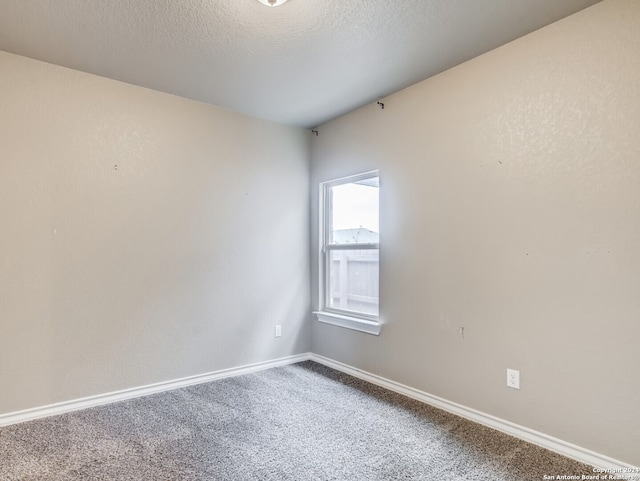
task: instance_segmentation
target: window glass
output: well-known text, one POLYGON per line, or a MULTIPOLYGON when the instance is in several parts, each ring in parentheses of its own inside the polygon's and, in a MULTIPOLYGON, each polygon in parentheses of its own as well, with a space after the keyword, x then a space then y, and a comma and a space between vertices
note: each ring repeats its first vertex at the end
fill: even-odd
POLYGON ((351 311, 367 315, 378 316, 379 282, 379 258, 377 249, 363 249, 359 250, 331 250, 329 254, 329 280, 328 307, 347 311, 351 311))
POLYGON ((325 213, 322 226, 325 240, 322 251, 324 257, 321 284, 324 290, 323 309, 368 319, 377 319, 379 314, 379 177, 377 172, 373 172, 326 183, 323 190, 325 213))
POLYGON ((379 184, 378 177, 332 186, 331 189, 331 217, 329 242, 333 244, 354 243, 378 243, 379 221, 379 184))

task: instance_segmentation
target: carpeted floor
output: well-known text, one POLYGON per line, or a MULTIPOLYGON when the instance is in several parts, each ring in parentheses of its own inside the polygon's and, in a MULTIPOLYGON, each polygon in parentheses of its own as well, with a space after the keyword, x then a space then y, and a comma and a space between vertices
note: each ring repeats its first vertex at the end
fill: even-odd
POLYGON ((593 474, 591 468, 540 448, 314 363, 304 362, 72 413, 0 428, 0 481, 146 480, 161 481, 180 480, 339 480, 343 481, 408 480, 439 480, 490 481, 541 480, 546 476, 593 474))

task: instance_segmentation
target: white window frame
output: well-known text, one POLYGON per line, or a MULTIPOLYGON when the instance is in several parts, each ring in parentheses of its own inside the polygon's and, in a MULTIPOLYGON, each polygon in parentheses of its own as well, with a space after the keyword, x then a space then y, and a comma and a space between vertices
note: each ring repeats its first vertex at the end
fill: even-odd
POLYGON ((379 250, 379 243, 365 243, 331 244, 330 240, 332 215, 332 209, 330 191, 333 187, 345 184, 357 182, 366 179, 376 177, 380 180, 380 171, 376 170, 341 178, 321 183, 319 191, 320 195, 319 215, 320 223, 319 262, 319 310, 314 312, 318 321, 379 336, 382 328, 382 324, 378 316, 328 306, 328 299, 330 276, 330 260, 331 252, 335 250, 379 250))

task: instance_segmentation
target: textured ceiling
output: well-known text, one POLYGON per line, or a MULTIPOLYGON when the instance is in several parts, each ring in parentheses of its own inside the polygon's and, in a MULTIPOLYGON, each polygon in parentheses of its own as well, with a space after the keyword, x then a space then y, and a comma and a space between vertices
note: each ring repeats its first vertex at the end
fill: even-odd
POLYGON ((213 104, 258 117, 292 125, 312 127, 440 72, 595 3, 600 0, 290 0, 281 7, 268 8, 253 0, 0 0, 0 49, 87 72, 213 104))

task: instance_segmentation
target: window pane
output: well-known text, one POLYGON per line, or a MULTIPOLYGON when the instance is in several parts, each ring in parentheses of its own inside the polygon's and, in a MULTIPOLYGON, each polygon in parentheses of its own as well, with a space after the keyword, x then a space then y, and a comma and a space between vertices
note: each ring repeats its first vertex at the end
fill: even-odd
POLYGON ((359 250, 329 250, 329 274, 327 300, 327 305, 331 308, 356 312, 369 315, 378 316, 379 296, 379 253, 377 249, 363 249, 359 250))
POLYGON ((329 244, 368 243, 379 243, 379 177, 372 177, 360 180, 331 187, 331 218, 329 224, 329 244))

